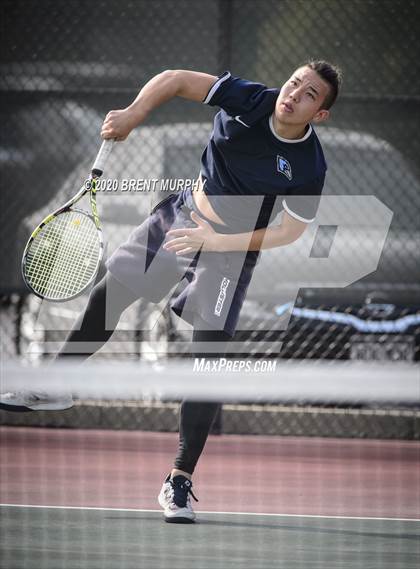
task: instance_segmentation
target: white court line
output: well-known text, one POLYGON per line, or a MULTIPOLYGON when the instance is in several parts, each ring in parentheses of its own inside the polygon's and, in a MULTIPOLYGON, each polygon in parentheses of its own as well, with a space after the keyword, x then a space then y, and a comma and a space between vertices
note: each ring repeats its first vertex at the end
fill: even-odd
MULTIPOLYGON (((415 522, 420 522, 420 518, 399 518, 377 517, 336 516, 332 515, 316 515, 294 514, 268 513, 242 512, 228 512, 200 511, 198 509, 197 514, 228 515, 261 516, 300 518, 329 519, 356 520, 392 521, 415 522)), ((119 508, 91 507, 75 506, 59 506, 8 504, 1 503, 0 507, 23 508, 53 509, 74 510, 106 511, 119 512, 144 513, 158 513, 163 514, 163 510, 151 509, 119 508)))

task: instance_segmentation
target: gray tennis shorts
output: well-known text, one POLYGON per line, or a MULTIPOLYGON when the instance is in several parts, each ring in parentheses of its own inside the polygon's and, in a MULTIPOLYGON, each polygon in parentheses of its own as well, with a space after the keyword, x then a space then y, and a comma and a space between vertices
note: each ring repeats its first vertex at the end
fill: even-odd
MULTIPOLYGON (((162 249, 168 230, 196 226, 190 217, 191 211, 196 209, 190 192, 182 192, 169 195, 154 208, 150 215, 108 259, 106 266, 114 277, 139 297, 157 304, 182 282, 185 286, 176 297, 173 293, 169 300, 171 309, 180 317, 197 328, 197 314, 209 329, 223 330, 233 336, 237 325, 240 313, 259 253, 255 251, 241 252, 200 252, 182 256, 162 249)), ((203 218, 207 220, 218 233, 233 233, 226 226, 217 224, 197 212, 203 218)))

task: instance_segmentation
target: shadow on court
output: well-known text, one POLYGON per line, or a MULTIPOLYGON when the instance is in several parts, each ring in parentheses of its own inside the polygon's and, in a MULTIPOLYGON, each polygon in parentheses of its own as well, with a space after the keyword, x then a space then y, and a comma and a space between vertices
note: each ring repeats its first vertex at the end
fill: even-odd
MULTIPOLYGON (((320 527, 317 525, 308 526, 300 525, 289 525, 278 523, 266 523, 261 520, 268 519, 267 516, 257 516, 260 520, 252 523, 244 521, 240 522, 230 521, 226 521, 231 517, 237 517, 227 513, 224 520, 214 520, 206 519, 202 513, 195 525, 215 526, 220 527, 221 525, 225 528, 262 529, 275 529, 284 532, 290 531, 295 532, 324 533, 342 535, 350 535, 364 537, 392 539, 398 539, 419 540, 420 533, 396 534, 391 532, 386 533, 382 532, 373 532, 338 529, 320 527)), ((156 515, 139 514, 136 516, 106 516, 106 519, 130 520, 134 521, 139 520, 156 520, 156 515)), ((364 520, 365 522, 372 521, 378 525, 383 520, 364 520)), ((420 521, 417 526, 420 532, 420 521)), ((284 519, 284 516, 278 515, 279 518, 284 519)), ((303 515, 301 519, 306 519, 303 515)), ((355 520, 346 520, 350 522, 355 520)), ((209 514, 213 517, 215 515, 209 514)))

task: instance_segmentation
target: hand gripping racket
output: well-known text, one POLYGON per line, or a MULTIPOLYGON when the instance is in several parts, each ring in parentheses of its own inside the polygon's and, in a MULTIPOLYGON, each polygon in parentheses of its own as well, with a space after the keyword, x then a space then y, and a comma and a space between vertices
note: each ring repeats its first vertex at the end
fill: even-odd
POLYGON ((104 247, 101 228, 96 205, 96 181, 101 176, 113 146, 114 140, 105 140, 102 144, 88 179, 73 198, 45 218, 32 233, 23 253, 22 264, 23 279, 31 291, 41 298, 51 301, 66 301, 80 295, 92 282, 96 277, 103 254, 104 247), (89 192, 91 213, 72 207, 87 193, 89 192))

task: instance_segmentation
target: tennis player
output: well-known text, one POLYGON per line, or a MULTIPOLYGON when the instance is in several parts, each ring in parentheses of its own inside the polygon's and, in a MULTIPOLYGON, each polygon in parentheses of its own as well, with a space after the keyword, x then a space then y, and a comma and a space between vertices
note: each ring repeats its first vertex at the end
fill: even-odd
MULTIPOLYGON (((324 61, 310 61, 294 71, 280 90, 233 76, 227 71, 218 77, 186 70, 164 71, 150 80, 129 107, 108 113, 102 127, 102 138, 122 141, 160 105, 177 96, 221 108, 214 118, 214 129, 202 156, 199 183, 196 191, 186 190, 169 195, 152 210, 151 214, 109 258, 105 277, 93 288, 85 313, 81 314, 58 356, 58 360, 71 356, 87 357, 97 351, 111 336, 123 311, 140 297, 157 304, 184 278, 187 286, 170 302, 174 312, 193 325, 193 345, 200 341, 201 350, 194 350, 194 356, 209 356, 208 347, 217 342, 209 358, 220 357, 234 334, 250 280, 262 249, 284 246, 296 241, 315 218, 327 168, 320 143, 312 126, 326 120, 339 91, 341 76, 339 69, 324 61), (281 212, 281 222, 275 222, 276 215, 281 212)), ((196 518, 191 505, 192 489, 191 478, 219 407, 218 403, 185 401, 181 404, 178 455, 158 497, 167 522, 190 523, 196 518)), ((72 398, 54 400, 47 395, 24 392, 4 394, 2 398, 2 408, 18 410, 62 409, 72 406, 72 398)))

